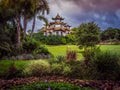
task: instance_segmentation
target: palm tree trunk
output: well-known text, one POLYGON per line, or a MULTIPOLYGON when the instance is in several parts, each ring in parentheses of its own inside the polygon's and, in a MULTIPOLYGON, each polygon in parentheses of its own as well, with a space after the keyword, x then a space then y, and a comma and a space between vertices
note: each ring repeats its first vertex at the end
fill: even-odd
POLYGON ((24 34, 23 38, 27 37, 26 36, 26 32, 27 24, 27 18, 28 17, 24 16, 24 20, 23 25, 24 34))
POLYGON ((20 18, 21 17, 17 16, 17 47, 20 47, 21 46, 21 42, 20 37, 21 39, 20 34, 20 18))
POLYGON ((36 20, 36 14, 33 19, 32 30, 30 36, 32 38, 34 32, 36 20))

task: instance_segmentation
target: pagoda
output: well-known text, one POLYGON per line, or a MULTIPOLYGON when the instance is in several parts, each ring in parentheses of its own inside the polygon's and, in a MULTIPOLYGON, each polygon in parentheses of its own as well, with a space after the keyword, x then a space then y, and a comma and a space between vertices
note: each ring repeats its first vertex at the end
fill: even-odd
POLYGON ((55 18, 52 18, 53 21, 49 23, 46 27, 44 27, 42 31, 43 31, 45 36, 52 35, 56 35, 65 36, 69 34, 71 34, 70 26, 71 28, 71 26, 64 22, 63 23, 64 19, 65 18, 62 18, 58 13, 55 18))

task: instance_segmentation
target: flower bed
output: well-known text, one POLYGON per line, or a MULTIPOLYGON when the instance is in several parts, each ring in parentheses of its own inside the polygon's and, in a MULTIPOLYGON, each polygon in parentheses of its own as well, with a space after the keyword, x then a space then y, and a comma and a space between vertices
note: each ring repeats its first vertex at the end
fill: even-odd
POLYGON ((93 80, 85 80, 73 79, 61 77, 53 76, 52 77, 50 76, 48 77, 43 77, 39 78, 35 77, 23 78, 18 78, 10 80, 6 80, 0 79, 0 89, 3 90, 7 88, 9 88, 13 86, 21 85, 30 84, 37 82, 43 81, 47 82, 45 81, 54 82, 67 82, 81 87, 85 87, 96 88, 102 90, 106 89, 107 90, 113 90, 115 88, 119 88, 120 86, 120 81, 115 81, 117 82, 113 81, 109 81, 101 80, 97 81, 93 80))

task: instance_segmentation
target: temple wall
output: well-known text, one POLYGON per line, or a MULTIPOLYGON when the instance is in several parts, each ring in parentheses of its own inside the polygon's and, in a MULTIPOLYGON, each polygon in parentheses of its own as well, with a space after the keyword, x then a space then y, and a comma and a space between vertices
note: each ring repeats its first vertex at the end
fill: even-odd
MULTIPOLYGON (((60 31, 54 31, 56 32, 52 32, 51 35, 56 35, 65 36, 69 33, 60 31)), ((45 37, 46 36, 50 35, 50 33, 46 32, 44 32, 45 37)))
POLYGON ((52 32, 53 35, 56 35, 56 32, 52 32))
POLYGON ((63 34, 63 36, 66 36, 67 35, 64 31, 63 34))

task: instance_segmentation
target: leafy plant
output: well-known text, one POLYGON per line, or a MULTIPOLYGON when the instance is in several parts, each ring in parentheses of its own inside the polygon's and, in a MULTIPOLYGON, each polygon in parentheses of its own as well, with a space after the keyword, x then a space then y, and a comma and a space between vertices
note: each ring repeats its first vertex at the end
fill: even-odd
POLYGON ((50 73, 50 65, 47 61, 39 60, 38 61, 34 61, 27 65, 26 66, 26 67, 23 72, 25 75, 36 76, 42 76, 50 73))
POLYGON ((35 41, 37 40, 31 39, 28 37, 28 39, 27 37, 25 41, 24 41, 22 46, 24 51, 27 53, 33 53, 34 52, 36 48, 38 48, 40 44, 38 43, 40 42, 35 41))
POLYGON ((84 52, 85 60, 88 61, 89 59, 88 54, 90 53, 87 53, 91 50, 89 49, 92 48, 96 46, 100 41, 100 29, 97 24, 93 23, 95 22, 90 22, 88 23, 84 23, 79 26, 76 30, 75 33, 77 43, 79 46, 80 47, 84 48, 84 52))
POLYGON ((30 90, 97 90, 95 89, 84 87, 82 87, 67 83, 62 83, 58 82, 60 83, 50 82, 39 82, 41 83, 37 83, 26 85, 21 85, 12 87, 8 90, 19 90, 17 89, 22 90, 27 90, 25 89, 30 90))
POLYGON ((56 58, 56 62, 59 63, 65 62, 65 57, 63 56, 57 56, 56 58))
POLYGON ((92 58, 95 57, 96 54, 100 52, 100 46, 95 46, 90 48, 85 48, 87 49, 83 51, 82 54, 85 58, 85 60, 86 66, 92 58))
POLYGON ((119 68, 120 70, 119 60, 120 60, 118 55, 116 54, 110 53, 112 52, 106 51, 108 52, 100 52, 95 55, 92 59, 91 63, 90 68, 89 68, 92 74, 91 76, 93 77, 90 79, 94 79, 109 80, 117 80, 120 74, 119 68))
POLYGON ((65 65, 64 69, 63 67, 63 72, 61 73, 65 76, 68 76, 71 72, 71 67, 67 65, 65 65))
POLYGON ((53 63, 51 67, 51 71, 52 75, 60 75, 67 76, 70 72, 71 74, 71 67, 65 63, 61 62, 63 63, 53 63))
POLYGON ((63 68, 62 64, 57 63, 53 63, 51 67, 51 73, 54 75, 63 75, 61 74, 63 70, 63 68))
POLYGON ((74 50, 67 49, 66 54, 66 60, 69 61, 75 61, 77 58, 77 52, 74 50))
POLYGON ((14 62, 12 62, 9 68, 5 78, 7 79, 11 79, 17 77, 22 76, 22 73, 20 69, 19 71, 16 67, 14 62))

